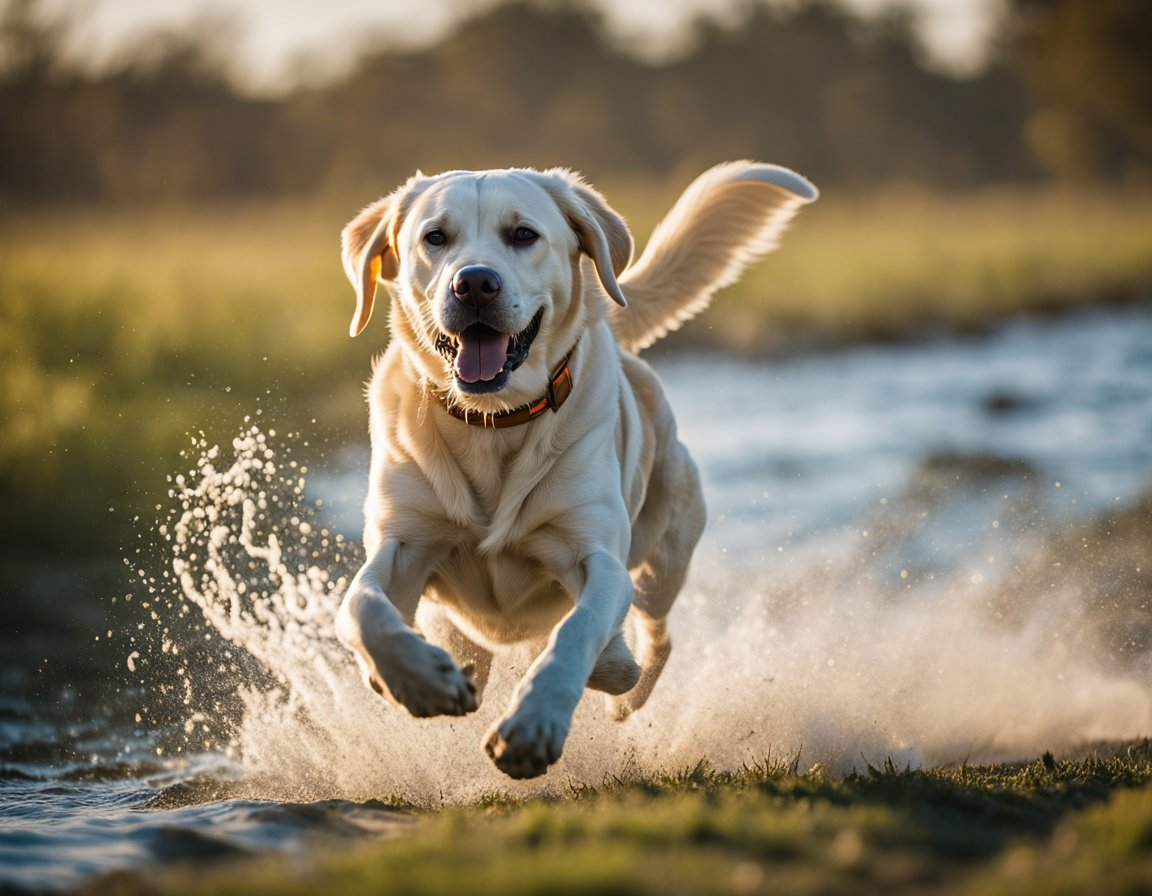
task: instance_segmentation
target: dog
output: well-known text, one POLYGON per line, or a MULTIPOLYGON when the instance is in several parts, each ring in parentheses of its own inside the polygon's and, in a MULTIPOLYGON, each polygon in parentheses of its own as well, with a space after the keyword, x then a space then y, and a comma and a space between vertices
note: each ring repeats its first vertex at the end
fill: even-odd
POLYGON ((559 758, 583 690, 605 691, 613 717, 623 720, 646 702, 670 655, 668 616, 707 518, 700 480, 656 375, 637 353, 705 308, 715 290, 734 282, 748 265, 773 249, 795 211, 819 195, 811 182, 785 167, 734 161, 713 167, 689 185, 632 264, 633 239, 622 217, 581 177, 567 169, 511 169, 416 176, 363 210, 342 231, 342 261, 358 298, 350 335, 362 333, 372 315, 378 284, 390 294, 390 340, 368 384, 371 440, 370 482, 365 505, 365 561, 348 588, 336 617, 337 636, 356 658, 369 686, 416 717, 457 716, 477 710, 495 652, 507 645, 531 641, 540 652, 515 689, 508 710, 485 736, 484 749, 498 768, 513 779, 540 776, 559 758))

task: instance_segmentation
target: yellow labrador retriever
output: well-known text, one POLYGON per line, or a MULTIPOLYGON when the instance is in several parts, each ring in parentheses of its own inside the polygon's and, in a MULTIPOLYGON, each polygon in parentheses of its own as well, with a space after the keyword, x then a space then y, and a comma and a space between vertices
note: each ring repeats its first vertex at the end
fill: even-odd
POLYGON ((632 238, 621 216, 571 171, 514 169, 417 176, 361 212, 343 231, 343 263, 358 297, 351 335, 368 325, 379 282, 390 293, 390 340, 369 385, 372 454, 364 537, 367 559, 348 589, 336 621, 339 637, 357 657, 370 686, 420 718, 476 711, 494 651, 507 644, 535 641, 541 650, 483 745, 498 768, 515 779, 541 775, 560 756, 574 711, 586 687, 607 693, 617 719, 644 705, 670 653, 666 621, 706 519, 697 469, 678 437, 672 413, 654 371, 634 354, 703 309, 713 293, 774 247, 788 220, 818 193, 804 177, 778 166, 736 161, 711 168, 690 185, 631 266, 632 238))

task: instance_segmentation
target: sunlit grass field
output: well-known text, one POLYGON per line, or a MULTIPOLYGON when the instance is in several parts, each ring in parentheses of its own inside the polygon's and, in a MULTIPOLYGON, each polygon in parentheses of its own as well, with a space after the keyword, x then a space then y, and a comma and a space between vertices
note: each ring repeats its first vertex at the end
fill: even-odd
POLYGON ((1136 894, 1152 888, 1152 769, 1146 741, 1099 757, 1059 760, 1048 754, 1022 764, 909 771, 883 761, 846 777, 767 764, 729 773, 714 772, 705 764, 677 773, 614 781, 547 800, 499 800, 430 812, 410 809, 418 822, 384 843, 318 852, 289 861, 279 857, 203 871, 116 878, 94 888, 97 893, 300 894, 308 893, 643 894, 951 894, 1024 896, 1136 894))
MULTIPOLYGON (((186 209, 6 210, 0 221, 0 495, 23 511, 2 521, 7 543, 105 549, 151 511, 167 488, 165 477, 185 465, 178 454, 193 433, 227 440, 248 418, 298 434, 314 448, 363 437, 367 423, 360 393, 375 354, 388 338, 383 314, 355 341, 346 336, 353 300, 338 259, 338 231, 366 196, 348 202, 288 201, 186 209)), ((713 308, 670 341, 671 346, 720 348, 752 354, 970 330, 1009 315, 1101 301, 1147 299, 1152 291, 1152 196, 1016 189, 944 196, 909 188, 860 196, 827 195, 802 213, 779 251, 715 301, 713 308)), ((605 192, 632 223, 639 245, 682 186, 605 185, 605 192)))

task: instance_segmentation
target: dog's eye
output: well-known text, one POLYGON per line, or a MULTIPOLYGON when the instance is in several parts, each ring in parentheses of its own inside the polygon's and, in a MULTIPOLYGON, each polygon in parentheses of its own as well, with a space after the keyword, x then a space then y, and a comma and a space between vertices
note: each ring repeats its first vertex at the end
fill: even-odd
POLYGON ((525 226, 519 226, 512 232, 512 244, 517 247, 524 247, 532 245, 539 237, 539 234, 530 228, 525 226))
POLYGON ((445 245, 447 238, 444 232, 439 229, 433 229, 426 233, 424 237, 424 242, 430 246, 438 247, 445 245))

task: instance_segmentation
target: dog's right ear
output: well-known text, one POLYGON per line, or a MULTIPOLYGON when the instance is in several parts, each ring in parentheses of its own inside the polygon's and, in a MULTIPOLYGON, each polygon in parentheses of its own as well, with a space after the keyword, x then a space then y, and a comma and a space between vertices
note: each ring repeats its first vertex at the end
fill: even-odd
POLYGON ((350 328, 350 335, 354 337, 361 333, 371 317, 377 285, 379 279, 392 280, 396 278, 399 265, 395 245, 397 193, 374 202, 364 209, 343 228, 342 235, 342 259, 345 272, 356 292, 357 304, 350 328))

